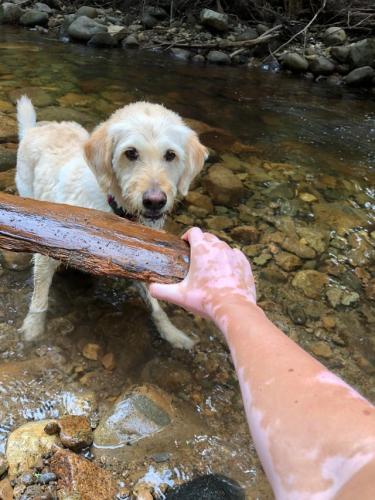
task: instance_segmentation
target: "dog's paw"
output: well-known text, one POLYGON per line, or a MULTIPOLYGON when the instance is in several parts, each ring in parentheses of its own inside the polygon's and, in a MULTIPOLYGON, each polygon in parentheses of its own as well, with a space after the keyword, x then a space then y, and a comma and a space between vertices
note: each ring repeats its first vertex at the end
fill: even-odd
POLYGON ((25 341, 32 341, 43 335, 45 328, 46 312, 29 312, 26 317, 20 330, 23 334, 25 341))
POLYGON ((161 337, 167 341, 175 348, 185 349, 190 350, 193 348, 196 343, 196 341, 187 336, 187 335, 177 328, 172 324, 169 324, 167 328, 165 326, 160 333, 161 337))

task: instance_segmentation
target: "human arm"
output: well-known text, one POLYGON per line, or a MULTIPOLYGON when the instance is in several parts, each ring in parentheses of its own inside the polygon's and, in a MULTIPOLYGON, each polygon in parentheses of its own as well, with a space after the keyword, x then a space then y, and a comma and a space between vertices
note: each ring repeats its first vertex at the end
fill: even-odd
POLYGON ((375 491, 375 413, 372 405, 292 341, 271 322, 256 304, 254 281, 248 261, 241 252, 232 249, 212 235, 205 234, 195 227, 185 235, 191 245, 191 264, 187 278, 178 285, 151 285, 150 292, 157 298, 171 301, 191 311, 213 320, 224 334, 229 346, 240 384, 249 427, 259 455, 277 498, 284 499, 313 499, 350 498, 370 499, 370 490, 375 491))

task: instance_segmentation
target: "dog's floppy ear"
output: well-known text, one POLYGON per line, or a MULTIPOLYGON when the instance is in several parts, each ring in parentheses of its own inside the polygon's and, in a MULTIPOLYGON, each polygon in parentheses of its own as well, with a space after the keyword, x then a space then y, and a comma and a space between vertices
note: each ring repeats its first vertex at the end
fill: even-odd
POLYGON ((205 161, 208 157, 208 151, 206 147, 201 144, 197 135, 194 131, 193 131, 187 141, 186 150, 186 154, 185 165, 184 170, 178 184, 178 189, 180 193, 184 196, 188 193, 189 187, 192 181, 198 173, 202 170, 205 161))
POLYGON ((112 142, 109 136, 107 123, 103 123, 94 130, 84 146, 84 153, 89 166, 95 175, 99 184, 104 191, 108 194, 113 177, 112 164, 112 142))

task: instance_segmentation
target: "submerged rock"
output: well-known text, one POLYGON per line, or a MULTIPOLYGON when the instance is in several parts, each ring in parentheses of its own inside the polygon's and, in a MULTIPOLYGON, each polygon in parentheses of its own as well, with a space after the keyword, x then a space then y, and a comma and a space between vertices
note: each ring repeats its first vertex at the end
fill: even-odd
POLYGON ((93 343, 88 343, 86 344, 85 344, 82 350, 82 353, 85 358, 91 360, 97 361, 103 354, 103 349, 99 344, 93 343))
POLYGON ((101 421, 94 433, 94 446, 99 447, 124 446, 135 442, 143 438, 159 432, 171 423, 173 414, 170 398, 161 390, 151 385, 145 385, 136 388, 119 397, 114 406, 101 421))
POLYGON ((230 64, 231 60, 229 56, 229 55, 222 51, 214 50, 210 50, 207 56, 207 61, 211 63, 223 65, 227 65, 230 64))
POLYGON ((219 475, 210 474, 204 476, 198 477, 190 481, 179 486, 173 490, 167 492, 165 498, 167 500, 196 500, 200 499, 209 500, 245 500, 245 495, 240 485, 231 479, 227 477, 219 475))
POLYGON ((306 244, 306 242, 301 239, 295 238, 293 236, 289 237, 287 236, 281 243, 281 247, 285 250, 289 252, 294 254, 303 259, 311 259, 315 258, 316 254, 315 250, 306 244))
POLYGON ((231 232, 231 237, 235 240, 247 245, 257 243, 259 239, 259 232, 255 226, 246 225, 242 225, 234 228, 231 232))
POLYGON ((6 450, 6 456, 9 466, 9 475, 13 477, 32 468, 46 452, 50 452, 59 441, 58 436, 52 435, 47 435, 44 430, 45 426, 49 421, 44 420, 36 422, 30 422, 23 425, 12 432, 8 438, 6 450))
POLYGON ((3 263, 5 268, 14 271, 22 271, 27 269, 31 267, 32 263, 32 258, 31 254, 25 253, 18 253, 5 250, 1 250, 0 253, 1 259, 3 263))
POLYGON ((295 324, 300 325, 304 325, 306 322, 306 316, 303 305, 298 304, 291 304, 290 306, 289 304, 287 311, 289 316, 293 322, 295 324))
POLYGON ((5 115, 1 115, 0 126, 0 142, 13 142, 17 140, 17 125, 15 119, 9 116, 5 115))
POLYGON ((291 284, 296 288, 300 289, 307 297, 312 298, 320 298, 323 291, 325 287, 328 282, 328 276, 325 274, 318 271, 312 270, 302 270, 297 272, 291 284))
POLYGON ((244 189, 240 180, 234 175, 232 171, 220 165, 210 167, 207 177, 204 180, 206 188, 214 203, 226 206, 231 206, 239 203, 244 193, 244 189))
POLYGON ((186 196, 184 201, 190 205, 192 205, 195 207, 202 209, 208 214, 209 214, 213 213, 214 209, 214 207, 211 198, 208 196, 200 193, 196 191, 190 191, 187 196, 186 196))
POLYGON ((110 472, 104 470, 98 467, 89 461, 69 451, 61 449, 55 452, 51 462, 51 468, 53 472, 58 478, 58 497, 62 499, 88 499, 95 498, 95 500, 108 500, 116 497, 116 488, 110 472))
POLYGON ((322 341, 316 341, 318 342, 313 342, 310 347, 312 353, 317 356, 325 359, 329 359, 333 356, 333 352, 331 348, 326 342, 322 341))
POLYGON ((0 144, 0 172, 8 170, 12 168, 16 165, 16 160, 17 152, 14 148, 2 147, 0 144))
POLYGON ((290 272, 288 271, 292 271, 296 269, 302 265, 302 261, 299 257, 288 252, 280 252, 275 255, 275 260, 278 265, 284 270, 290 272))

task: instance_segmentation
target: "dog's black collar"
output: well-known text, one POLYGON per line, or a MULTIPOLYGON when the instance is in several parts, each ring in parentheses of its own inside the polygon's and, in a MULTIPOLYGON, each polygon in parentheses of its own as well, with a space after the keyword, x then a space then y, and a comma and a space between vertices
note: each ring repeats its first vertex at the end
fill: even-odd
POLYGON ((134 215, 127 212, 122 207, 118 205, 113 195, 108 195, 108 203, 115 214, 120 217, 125 218, 129 220, 134 222, 136 219, 134 215))

